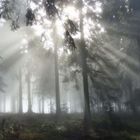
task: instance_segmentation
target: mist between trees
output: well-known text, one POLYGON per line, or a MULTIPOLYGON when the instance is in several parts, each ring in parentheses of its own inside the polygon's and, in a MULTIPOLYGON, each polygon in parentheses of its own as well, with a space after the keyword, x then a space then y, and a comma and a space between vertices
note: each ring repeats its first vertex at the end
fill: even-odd
POLYGON ((0 0, 0 109, 1 115, 12 114, 50 114, 55 115, 58 120, 64 115, 78 114, 82 118, 85 130, 89 130, 96 115, 102 116, 107 115, 113 125, 116 118, 117 122, 123 116, 139 116, 140 108, 140 37, 139 33, 140 15, 140 2, 137 0, 0 0))

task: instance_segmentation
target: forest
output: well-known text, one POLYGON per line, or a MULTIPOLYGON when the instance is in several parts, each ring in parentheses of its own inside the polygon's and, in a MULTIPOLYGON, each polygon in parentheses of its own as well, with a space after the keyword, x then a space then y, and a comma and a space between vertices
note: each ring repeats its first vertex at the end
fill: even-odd
POLYGON ((140 140, 140 0, 0 0, 0 140, 140 140))

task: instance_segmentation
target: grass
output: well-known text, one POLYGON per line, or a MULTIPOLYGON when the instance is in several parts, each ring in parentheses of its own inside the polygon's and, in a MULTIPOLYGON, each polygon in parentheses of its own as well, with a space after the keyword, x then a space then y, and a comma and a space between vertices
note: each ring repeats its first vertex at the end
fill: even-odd
POLYGON ((122 120, 123 124, 119 125, 119 121, 117 120, 113 121, 118 125, 112 125, 112 121, 109 120, 106 116, 94 115, 94 118, 92 123, 92 127, 93 127, 89 134, 90 135, 85 135, 84 132, 83 121, 81 116, 83 116, 81 114, 77 114, 67 115, 61 116, 61 118, 58 123, 56 119, 55 115, 51 115, 31 114, 25 114, 21 115, 15 114, 6 114, 0 116, 0 123, 1 125, 4 118, 5 120, 4 130, 3 132, 1 127, 0 136, 0 140, 93 140, 140 140, 140 118, 135 119, 131 116, 125 115, 120 116, 121 120, 122 120), (115 126, 117 128, 112 128, 115 126))

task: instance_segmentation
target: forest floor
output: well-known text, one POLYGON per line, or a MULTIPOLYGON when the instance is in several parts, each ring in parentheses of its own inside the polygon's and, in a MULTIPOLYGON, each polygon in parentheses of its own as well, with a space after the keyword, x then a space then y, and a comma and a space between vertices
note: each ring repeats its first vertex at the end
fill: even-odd
POLYGON ((116 116, 110 121, 107 116, 98 115, 94 115, 93 121, 92 124, 92 128, 89 132, 88 135, 85 135, 83 127, 82 115, 80 114, 63 115, 59 121, 60 122, 56 121, 56 119, 55 115, 28 114, 19 115, 15 114, 1 114, 0 117, 0 140, 140 140, 140 117, 129 116, 127 115, 116 116))

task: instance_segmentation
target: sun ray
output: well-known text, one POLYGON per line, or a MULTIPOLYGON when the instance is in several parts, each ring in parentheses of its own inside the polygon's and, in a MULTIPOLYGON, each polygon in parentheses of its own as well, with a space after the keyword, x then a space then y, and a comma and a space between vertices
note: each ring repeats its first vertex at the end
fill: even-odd
POLYGON ((125 63, 120 61, 120 59, 117 55, 116 57, 113 53, 111 53, 105 49, 101 50, 105 53, 106 53, 107 57, 112 59, 113 61, 114 59, 114 63, 118 64, 118 65, 121 69, 122 71, 126 71, 127 73, 133 77, 137 78, 139 74, 138 74, 130 67, 125 63))

